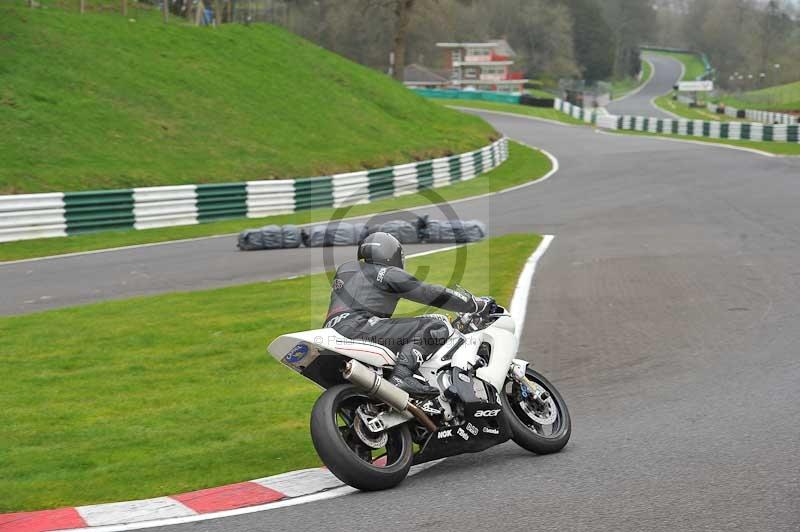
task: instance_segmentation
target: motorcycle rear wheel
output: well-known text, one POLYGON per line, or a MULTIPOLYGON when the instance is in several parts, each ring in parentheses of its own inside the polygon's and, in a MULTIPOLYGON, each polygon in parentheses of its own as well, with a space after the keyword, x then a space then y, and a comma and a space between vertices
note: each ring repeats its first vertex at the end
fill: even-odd
POLYGON ((368 395, 349 383, 332 387, 324 392, 317 400, 312 411, 310 426, 312 441, 317 452, 323 462, 334 475, 345 483, 362 491, 376 491, 394 487, 405 479, 413 462, 413 445, 411 433, 406 423, 388 430, 388 438, 383 447, 376 449, 369 446, 358 434, 358 430, 364 431, 363 427, 356 428, 357 408, 370 402, 368 395))
POLYGON ((503 391, 500 395, 504 410, 512 430, 512 440, 525 449, 537 454, 548 454, 558 452, 568 443, 571 433, 571 419, 565 401, 556 388, 543 376, 529 367, 526 371, 526 377, 549 394, 549 400, 543 401, 535 398, 529 392, 526 398, 521 385, 513 379, 507 380, 503 391))

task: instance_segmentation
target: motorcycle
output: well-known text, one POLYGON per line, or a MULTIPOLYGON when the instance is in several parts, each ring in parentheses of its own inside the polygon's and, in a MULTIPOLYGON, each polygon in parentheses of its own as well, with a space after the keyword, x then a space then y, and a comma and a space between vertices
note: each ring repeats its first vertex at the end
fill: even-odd
POLYGON ((491 314, 461 313, 449 320, 445 315, 429 315, 445 321, 450 331, 449 339, 419 368, 417 377, 442 392, 435 398, 414 398, 386 380, 395 363, 395 352, 379 344, 346 338, 330 328, 286 334, 274 340, 267 349, 277 360, 325 389, 313 407, 310 425, 313 444, 322 461, 333 474, 348 485, 366 491, 388 489, 402 482, 413 465, 460 454, 479 452, 510 440, 536 454, 558 453, 567 443, 571 432, 570 416, 564 399, 552 384, 524 360, 516 358, 518 343, 513 319, 503 307, 497 306, 491 314))

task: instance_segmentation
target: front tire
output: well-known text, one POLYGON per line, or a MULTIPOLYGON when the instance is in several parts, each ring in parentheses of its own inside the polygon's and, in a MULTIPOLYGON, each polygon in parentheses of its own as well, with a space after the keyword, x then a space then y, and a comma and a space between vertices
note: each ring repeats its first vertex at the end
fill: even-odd
POLYGON ((523 448, 537 454, 548 454, 558 452, 568 443, 571 433, 571 420, 565 401, 555 387, 543 376, 531 368, 526 369, 526 378, 549 394, 549 398, 543 402, 514 379, 508 379, 500 396, 506 416, 511 426, 513 441, 523 448))
POLYGON ((405 479, 413 462, 413 450, 411 433, 406 423, 390 429, 387 433, 388 437, 383 447, 376 449, 365 443, 355 428, 358 407, 371 402, 366 394, 351 384, 341 384, 326 390, 317 400, 312 411, 310 426, 312 441, 317 452, 323 462, 334 475, 348 485, 364 491, 376 491, 394 487, 405 479))

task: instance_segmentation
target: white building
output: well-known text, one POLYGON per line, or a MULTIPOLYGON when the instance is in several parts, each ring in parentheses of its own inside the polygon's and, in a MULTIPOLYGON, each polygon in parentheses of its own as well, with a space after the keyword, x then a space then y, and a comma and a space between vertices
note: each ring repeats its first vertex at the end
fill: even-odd
POLYGON ((447 54, 446 64, 450 73, 449 86, 454 88, 509 92, 522 92, 523 86, 528 80, 524 79, 523 74, 512 70, 514 52, 505 40, 494 40, 489 42, 477 43, 437 43, 437 47, 443 48, 447 54))

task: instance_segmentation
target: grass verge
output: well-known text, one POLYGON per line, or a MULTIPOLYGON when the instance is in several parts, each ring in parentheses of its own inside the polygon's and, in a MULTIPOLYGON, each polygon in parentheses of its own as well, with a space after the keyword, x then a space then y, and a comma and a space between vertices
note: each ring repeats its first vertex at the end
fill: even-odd
POLYGON ((542 89, 530 88, 524 90, 532 96, 539 98, 555 98, 554 94, 542 89))
POLYGON ((545 108, 516 104, 511 104, 499 102, 476 101, 470 100, 459 100, 437 99, 436 102, 442 105, 462 107, 504 112, 562 122, 571 125, 587 125, 586 123, 552 108, 545 108))
POLYGON ((603 130, 608 132, 620 134, 647 136, 677 139, 682 140, 703 142, 713 144, 719 144, 754 149, 778 155, 787 156, 800 156, 800 144, 796 144, 785 142, 770 142, 746 141, 723 139, 714 139, 690 136, 660 134, 647 132, 623 130, 603 130))
POLYGON ((740 94, 723 96, 721 99, 725 104, 740 109, 751 109, 782 112, 789 111, 800 111, 800 81, 766 88, 758 90, 745 92, 740 94))
POLYGON ((647 83, 650 79, 652 75, 652 68, 650 62, 642 60, 642 74, 641 79, 630 77, 620 80, 611 81, 611 87, 612 99, 617 99, 622 97, 647 83))
MULTIPOLYGON (((313 384, 282 366, 264 351, 273 337, 287 332, 319 327, 327 304, 329 285, 324 273, 312 276, 207 291, 145 297, 0 319, 0 371, 5 379, 0 391, 0 437, 3 458, 0 462, 0 513, 152 497, 236 482, 320 464, 308 436, 309 412, 320 390, 313 384)), ((538 235, 508 235, 466 246, 465 274, 458 282, 476 293, 491 294, 507 305, 524 262, 540 242, 538 235)), ((447 283, 458 259, 456 250, 410 259, 408 270, 432 282, 447 283)), ((417 305, 404 302, 397 311, 405 315, 425 312, 417 305)))
POLYGON ((314 176, 377 167, 469 151, 484 146, 498 134, 483 120, 434 105, 383 74, 331 53, 277 26, 268 24, 226 24, 217 28, 192 26, 176 16, 164 25, 157 10, 136 10, 135 18, 96 12, 79 13, 54 7, 30 9, 24 0, 0 1, 0 132, 0 194, 70 191, 314 176))
POLYGON ((665 111, 670 112, 684 118, 695 120, 702 120, 728 122, 741 121, 738 119, 725 115, 714 113, 704 108, 692 108, 685 104, 676 101, 672 99, 671 95, 665 95, 656 98, 654 101, 655 105, 665 111))
MULTIPOLYGON (((93 233, 61 238, 39 239, 5 243, 0 243, 0 261, 5 261, 111 248, 231 233, 247 228, 273 224, 300 224, 330 220, 337 210, 327 208, 257 219, 238 219, 196 225, 142 230, 117 231, 93 233)), ((510 152, 507 161, 494 170, 470 180, 444 187, 399 197, 381 200, 349 208, 346 216, 355 216, 426 205, 494 192, 539 179, 549 172, 553 166, 548 157, 541 152, 510 140, 509 146, 510 152)))

